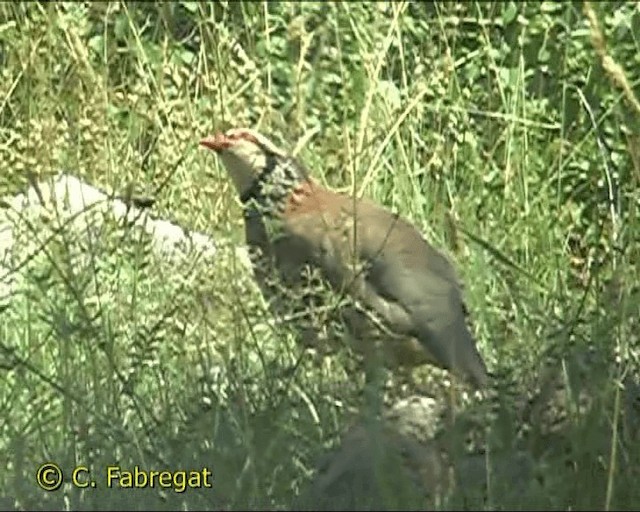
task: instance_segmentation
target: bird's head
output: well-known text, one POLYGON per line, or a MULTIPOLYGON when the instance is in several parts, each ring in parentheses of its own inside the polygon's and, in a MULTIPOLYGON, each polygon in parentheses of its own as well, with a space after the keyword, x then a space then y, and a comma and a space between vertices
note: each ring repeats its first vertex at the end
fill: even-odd
POLYGON ((200 141, 201 145, 216 152, 224 165, 241 197, 246 196, 251 193, 257 182, 270 174, 282 159, 286 158, 286 153, 273 144, 269 139, 254 130, 246 128, 236 128, 204 138, 200 141))

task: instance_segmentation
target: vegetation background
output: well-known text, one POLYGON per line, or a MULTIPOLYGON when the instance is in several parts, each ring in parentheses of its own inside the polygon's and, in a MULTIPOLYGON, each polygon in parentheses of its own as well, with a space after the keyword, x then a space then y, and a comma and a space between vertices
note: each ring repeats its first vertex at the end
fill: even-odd
POLYGON ((27 245, 3 261, 18 284, 2 304, 0 331, 0 493, 26 509, 285 509, 313 476, 316 458, 336 442, 353 417, 363 380, 353 375, 347 352, 320 361, 301 357, 290 333, 273 327, 248 272, 233 256, 242 239, 242 220, 233 189, 214 157, 196 146, 201 136, 234 126, 255 126, 297 152, 318 179, 333 187, 360 192, 407 216, 439 247, 447 248, 463 277, 481 351, 500 382, 502 411, 487 435, 488 453, 510 448, 524 435, 537 470, 516 494, 508 483, 486 482, 486 492, 461 504, 454 493, 439 505, 471 508, 636 509, 640 503, 639 285, 640 125, 640 3, 630 2, 480 2, 273 2, 0 3, 0 195, 9 196, 62 169, 104 189, 153 196, 153 215, 211 235, 220 243, 214 262, 197 258, 176 266, 152 254, 142 232, 113 221, 90 240, 60 229, 45 237, 55 219, 43 218, 23 226, 27 245), (68 470, 79 464, 91 467, 212 468, 214 489, 181 493, 64 488, 45 494, 35 484, 36 467, 50 459, 68 470), (560 368, 564 412, 560 431, 543 422, 554 406, 543 404, 540 415, 518 416, 519 405, 543 394, 547 368, 560 368))

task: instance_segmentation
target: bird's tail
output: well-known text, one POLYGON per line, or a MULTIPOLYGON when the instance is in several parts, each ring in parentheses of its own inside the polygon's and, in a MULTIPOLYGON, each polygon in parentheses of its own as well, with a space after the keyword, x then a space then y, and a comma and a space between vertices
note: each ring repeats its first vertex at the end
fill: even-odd
POLYGON ((474 339, 462 315, 461 316, 446 325, 439 324, 439 319, 429 322, 425 319, 420 340, 430 354, 439 364, 459 377, 469 381, 477 390, 487 387, 489 380, 489 375, 485 364, 478 350, 474 339))

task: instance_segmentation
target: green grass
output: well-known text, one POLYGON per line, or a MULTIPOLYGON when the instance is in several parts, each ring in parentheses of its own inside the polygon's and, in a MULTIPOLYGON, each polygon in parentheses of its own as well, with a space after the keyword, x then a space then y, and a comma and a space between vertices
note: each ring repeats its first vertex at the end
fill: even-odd
MULTIPOLYGON (((498 380, 499 405, 484 438, 489 466, 516 449, 529 453, 534 469, 513 486, 507 472, 464 493, 459 488, 442 497, 441 507, 520 509, 638 508, 639 418, 638 373, 640 303, 638 254, 639 114, 601 63, 579 4, 533 3, 172 3, 0 3, 0 195, 22 193, 33 179, 46 179, 64 170, 102 189, 154 196, 153 215, 211 235, 220 243, 218 258, 167 262, 151 253, 142 233, 109 219, 89 237, 76 235, 54 218, 24 218, 17 229, 19 241, 0 273, 24 262, 0 316, 0 496, 14 497, 24 509, 179 508, 286 508, 312 476, 317 457, 336 442, 357 413, 363 380, 346 351, 322 360, 303 356, 286 326, 275 327, 245 267, 236 259, 234 248, 243 241, 242 220, 234 191, 215 158, 196 144, 203 135, 234 126, 254 126, 297 153, 318 180, 334 188, 362 193, 411 219, 435 245, 448 251, 461 274, 481 351, 498 380), (34 480, 38 465, 53 460, 67 471, 85 464, 99 477, 107 465, 169 469, 211 468, 214 489, 182 492, 76 489, 67 484, 55 494, 39 490, 34 480)), ((640 13, 634 3, 595 4, 611 58, 621 65, 639 95, 640 13)), ((440 386, 446 374, 422 371, 440 386)))

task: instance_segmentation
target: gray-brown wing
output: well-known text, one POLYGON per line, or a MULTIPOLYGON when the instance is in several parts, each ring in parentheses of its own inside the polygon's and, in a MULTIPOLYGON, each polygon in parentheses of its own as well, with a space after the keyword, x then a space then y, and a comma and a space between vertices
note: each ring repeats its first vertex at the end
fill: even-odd
POLYGON ((430 354, 444 367, 469 378, 480 388, 487 380, 486 368, 466 323, 464 305, 459 283, 452 266, 445 256, 430 246, 413 226, 395 217, 382 215, 376 212, 379 229, 364 229, 361 245, 361 257, 369 262, 368 271, 365 276, 365 292, 362 297, 366 303, 377 311, 394 330, 416 337, 430 354))

